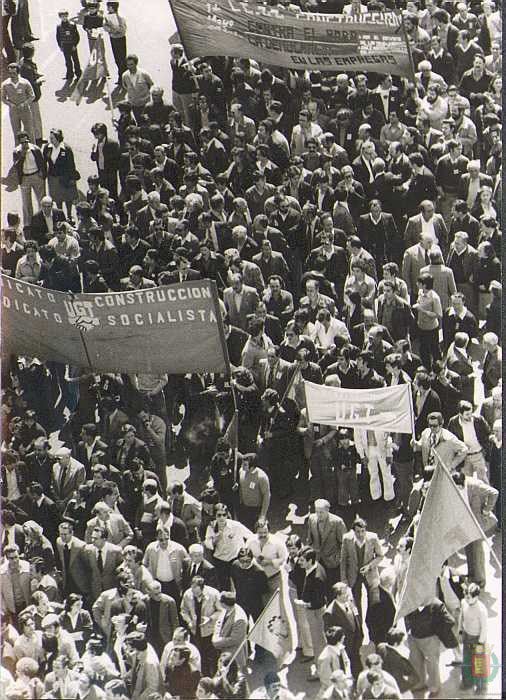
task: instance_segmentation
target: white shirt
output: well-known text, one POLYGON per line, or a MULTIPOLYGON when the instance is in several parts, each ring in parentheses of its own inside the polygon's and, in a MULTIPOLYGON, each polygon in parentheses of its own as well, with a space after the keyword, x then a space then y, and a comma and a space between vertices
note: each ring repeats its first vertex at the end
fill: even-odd
POLYGON ((38 171, 38 167, 34 157, 33 153, 30 148, 25 155, 23 166, 23 174, 25 175, 32 174, 38 171))
POLYGON ((427 221, 422 215, 421 219, 422 227, 422 234, 426 234, 430 235, 435 242, 437 240, 435 232, 434 223, 434 217, 432 217, 427 221))
POLYGON ((157 566, 155 576, 157 580, 165 583, 174 581, 174 576, 170 560, 169 550, 160 548, 159 551, 157 566))
POLYGON ((463 441, 469 449, 469 453, 472 454, 477 452, 481 452, 481 446, 477 438, 473 420, 469 421, 465 421, 461 419, 459 419, 463 434, 463 441))
MULTIPOLYGON (((21 493, 19 489, 18 478, 17 474, 15 469, 10 470, 6 468, 7 491, 9 500, 16 499, 21 497, 21 493)), ((12 527, 12 534, 14 531, 12 527)))

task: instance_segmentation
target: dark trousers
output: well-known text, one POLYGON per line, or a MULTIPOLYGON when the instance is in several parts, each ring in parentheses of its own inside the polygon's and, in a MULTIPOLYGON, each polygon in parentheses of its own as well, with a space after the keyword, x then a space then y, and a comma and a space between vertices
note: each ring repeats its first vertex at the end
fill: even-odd
POLYGON ((81 74, 81 69, 77 49, 76 47, 70 46, 67 47, 63 46, 62 51, 64 56, 66 68, 66 79, 71 79, 75 74, 78 78, 81 74))
POLYGON ((420 345, 420 356, 423 366, 429 371, 431 371, 433 362, 441 358, 441 350, 439 344, 439 333, 438 329, 430 330, 424 330, 418 329, 418 334, 420 345))
POLYGON ((127 49, 126 42, 126 37, 116 38, 110 37, 111 47, 117 68, 118 68, 118 83, 120 82, 123 74, 127 69, 126 62, 127 49))
POLYGON ((212 635, 210 635, 205 637, 195 636, 191 639, 201 654, 201 670, 203 676, 213 677, 216 671, 218 653, 212 642, 212 635))
POLYGON ((160 582, 161 586, 162 592, 163 593, 170 596, 175 600, 177 608, 179 609, 180 601, 180 592, 178 587, 175 581, 169 582, 160 582))
POLYGON ((238 520, 243 524, 249 529, 253 531, 255 523, 259 518, 261 507, 259 506, 255 507, 251 506, 247 506, 243 504, 240 504, 238 510, 238 520))
POLYGON ((479 642, 479 635, 472 636, 467 634, 464 630, 463 635, 463 653, 462 676, 462 684, 464 688, 470 688, 474 686, 478 692, 484 691, 485 682, 484 678, 474 677, 472 671, 473 654, 475 651, 475 647, 479 642))
POLYGON ((231 579, 230 577, 232 562, 226 562, 216 558, 214 556, 212 562, 215 567, 219 585, 219 590, 222 591, 224 590, 227 591, 231 590, 231 579))
POLYGON ((98 174, 101 186, 107 189, 109 193, 111 198, 117 202, 118 198, 118 174, 116 170, 98 170, 98 174))

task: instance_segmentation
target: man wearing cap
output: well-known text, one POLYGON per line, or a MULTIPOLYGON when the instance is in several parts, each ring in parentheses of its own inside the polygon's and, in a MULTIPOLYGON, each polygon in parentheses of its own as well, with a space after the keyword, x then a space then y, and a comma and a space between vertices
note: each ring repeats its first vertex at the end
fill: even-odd
POLYGON ((86 473, 84 465, 71 456, 71 449, 64 447, 60 447, 54 454, 58 461, 52 466, 52 471, 50 487, 50 494, 59 509, 63 511, 76 490, 86 479, 86 473))
POLYGON ((123 74, 127 69, 126 60, 127 53, 126 38, 127 25, 125 18, 118 14, 119 2, 110 1, 106 3, 107 13, 104 17, 104 21, 103 26, 105 31, 109 34, 111 47, 118 70, 118 76, 117 85, 121 85, 121 78, 123 74))
POLYGON ((69 81, 73 79, 74 73, 78 80, 82 73, 79 60, 77 49, 80 39, 79 33, 76 24, 69 20, 69 13, 67 9, 59 11, 58 15, 60 19, 60 23, 57 27, 56 32, 56 41, 65 58, 66 72, 65 80, 69 81))

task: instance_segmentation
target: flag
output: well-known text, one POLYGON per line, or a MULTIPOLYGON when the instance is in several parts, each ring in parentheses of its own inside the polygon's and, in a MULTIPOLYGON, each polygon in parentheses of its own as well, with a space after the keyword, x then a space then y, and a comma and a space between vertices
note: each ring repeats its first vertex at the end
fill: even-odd
POLYGON ((411 389, 409 384, 373 389, 346 389, 319 385, 305 380, 304 384, 309 422, 333 426, 344 426, 369 430, 380 430, 401 433, 412 433, 413 427, 413 411, 411 389))
POLYGON ((71 98, 78 106, 81 101, 88 82, 102 80, 108 76, 108 70, 105 57, 105 49, 103 37, 100 33, 92 50, 87 64, 72 93, 71 98))
POLYGON ((293 661, 298 643, 296 623, 292 606, 289 598, 288 589, 287 572, 280 570, 280 586, 267 605, 251 630, 248 636, 249 641, 270 651, 278 661, 278 665, 289 664, 293 661))
POLYGON ((438 462, 428 490, 417 529, 405 581, 396 613, 396 620, 405 616, 420 606, 428 603, 436 594, 436 583, 443 564, 450 556, 470 543, 482 537, 482 531, 472 511, 460 493, 449 472, 442 464, 438 462))

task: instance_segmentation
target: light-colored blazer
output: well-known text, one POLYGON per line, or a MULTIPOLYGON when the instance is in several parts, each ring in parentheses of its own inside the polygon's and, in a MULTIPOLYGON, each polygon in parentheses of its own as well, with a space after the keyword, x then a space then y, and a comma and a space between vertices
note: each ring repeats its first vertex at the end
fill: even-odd
POLYGON ((154 649, 149 643, 146 650, 147 651, 138 653, 140 661, 136 669, 135 677, 133 679, 133 687, 131 695, 131 700, 148 700, 152 694, 163 692, 163 681, 161 673, 160 662, 154 649))
MULTIPOLYGON (((235 604, 233 609, 225 620, 228 610, 222 610, 216 621, 215 628, 212 638, 212 642, 215 647, 220 653, 226 651, 234 654, 246 638, 248 626, 248 622, 246 614, 240 606, 235 604)), ((236 656, 236 661, 240 669, 246 668, 248 658, 247 651, 247 646, 245 643, 236 656)))
MULTIPOLYGON (((340 572, 342 581, 352 588, 355 584, 359 574, 358 559, 356 548, 357 540, 354 531, 350 531, 344 535, 341 551, 341 567, 340 572)), ((366 532, 364 548, 364 553, 363 566, 375 562, 371 569, 365 573, 365 578, 369 586, 374 587, 379 586, 380 579, 379 578, 378 563, 383 557, 383 552, 377 534, 370 532, 366 532)))
MULTIPOLYGON (((203 589, 203 596, 201 608, 201 614, 200 637, 208 637, 213 634, 217 620, 220 616, 222 609, 219 604, 220 592, 213 587, 205 585, 203 589)), ((195 601, 191 587, 183 595, 181 605, 181 617, 192 630, 196 623, 195 601)))
MULTIPOLYGON (((7 560, 0 567, 0 596, 2 611, 15 614, 16 610, 14 593, 7 560)), ((26 606, 30 605, 31 599, 30 576, 30 566, 27 561, 20 559, 19 561, 20 577, 19 575, 21 589, 26 606)))
MULTIPOLYGON (((168 544, 169 558, 176 584, 179 588, 181 584, 183 570, 183 562, 188 556, 185 548, 178 543, 171 541, 168 544)), ((147 567, 153 578, 156 578, 156 574, 160 549, 160 545, 158 541, 149 543, 144 554, 143 564, 147 567)))
POLYGON ((329 513, 328 518, 318 528, 317 518, 316 514, 310 514, 308 521, 307 543, 315 549, 319 560, 324 566, 332 568, 337 568, 340 563, 342 542, 346 529, 345 523, 339 516, 329 513))
POLYGON ((128 537, 133 538, 133 530, 123 516, 119 513, 111 512, 108 520, 104 522, 96 516, 88 521, 85 534, 85 540, 87 544, 91 543, 92 530, 96 527, 106 527, 109 533, 108 541, 116 545, 120 545, 121 542, 128 537))

